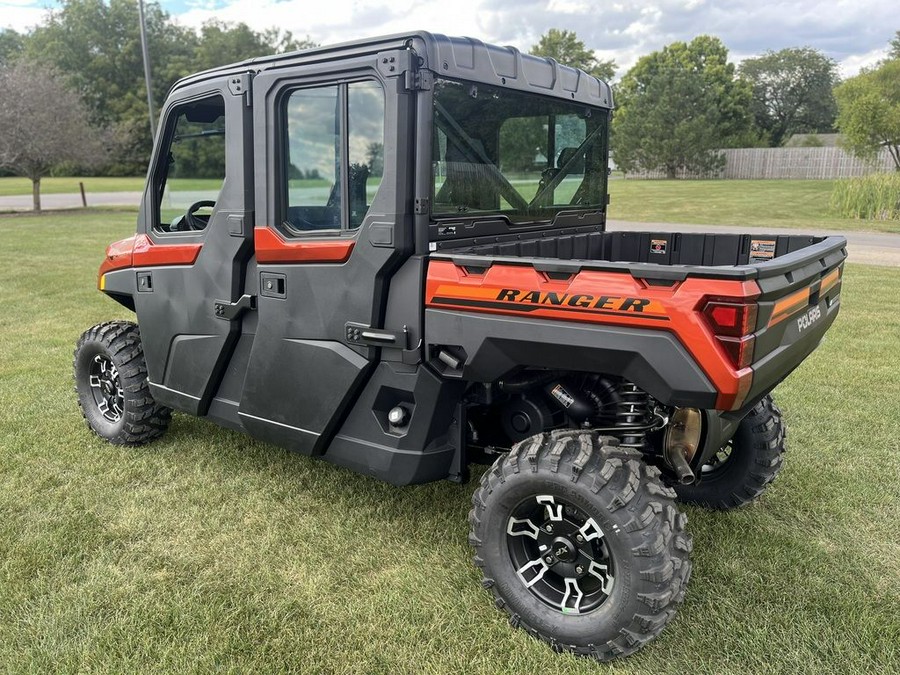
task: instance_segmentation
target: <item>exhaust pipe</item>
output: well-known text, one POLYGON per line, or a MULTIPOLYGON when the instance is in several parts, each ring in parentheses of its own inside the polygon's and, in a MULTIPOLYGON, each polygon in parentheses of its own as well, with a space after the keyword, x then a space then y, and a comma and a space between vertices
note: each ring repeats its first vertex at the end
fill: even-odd
POLYGON ((688 485, 695 482, 696 477, 684 455, 684 450, 683 446, 670 446, 666 448, 665 457, 666 460, 674 471, 679 482, 683 485, 688 485))
POLYGON ((695 408, 677 408, 672 416, 671 421, 665 435, 663 455, 666 462, 675 473, 677 478, 681 484, 687 485, 695 482, 696 476, 690 466, 690 462, 694 457, 699 446, 702 424, 702 417, 700 411, 695 408))

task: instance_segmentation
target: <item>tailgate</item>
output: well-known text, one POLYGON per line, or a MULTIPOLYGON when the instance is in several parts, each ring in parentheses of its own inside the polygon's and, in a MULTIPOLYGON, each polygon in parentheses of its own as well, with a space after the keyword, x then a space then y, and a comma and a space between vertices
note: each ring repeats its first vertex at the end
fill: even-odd
POLYGON ((752 383, 743 407, 751 405, 764 396, 800 364, 819 344, 836 317, 839 309, 846 241, 843 237, 828 237, 816 245, 758 265, 757 283, 760 289, 754 348, 752 383))

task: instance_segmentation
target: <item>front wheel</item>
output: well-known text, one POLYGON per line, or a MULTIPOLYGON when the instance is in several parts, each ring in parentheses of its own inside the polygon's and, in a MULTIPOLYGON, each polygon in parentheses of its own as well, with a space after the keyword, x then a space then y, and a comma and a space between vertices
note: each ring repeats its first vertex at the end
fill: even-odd
POLYGON ((780 411, 769 395, 754 406, 740 423, 734 435, 699 471, 699 482, 691 485, 677 485, 675 489, 681 501, 715 509, 726 510, 742 506, 758 498, 776 478, 782 467, 785 448, 785 428, 780 411))
POLYGON ((639 452, 617 447, 617 440, 582 431, 557 431, 523 440, 485 473, 475 493, 470 518, 470 542, 475 548, 475 564, 482 569, 484 586, 492 591, 497 605, 508 613, 512 626, 522 628, 553 646, 603 661, 633 653, 660 633, 682 601, 690 572, 691 537, 685 532, 686 518, 674 505, 675 492, 661 484, 659 470, 644 463, 639 452))
POLYGON ((150 394, 145 364, 138 326, 132 322, 116 321, 98 324, 83 333, 76 346, 73 363, 75 386, 79 405, 88 427, 99 436, 112 443, 124 445, 140 445, 151 441, 166 433, 171 417, 171 410, 156 403, 150 394))

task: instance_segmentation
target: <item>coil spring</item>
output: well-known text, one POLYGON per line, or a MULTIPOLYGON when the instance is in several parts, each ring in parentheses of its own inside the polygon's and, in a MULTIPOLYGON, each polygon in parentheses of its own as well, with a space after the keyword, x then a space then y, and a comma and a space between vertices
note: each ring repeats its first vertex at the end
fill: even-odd
MULTIPOLYGON (((621 383, 619 391, 619 399, 616 403, 616 425, 648 425, 651 417, 651 399, 649 395, 634 384, 626 380, 621 383)), ((642 451, 645 445, 646 432, 631 432, 620 437, 620 446, 635 449, 642 451)))

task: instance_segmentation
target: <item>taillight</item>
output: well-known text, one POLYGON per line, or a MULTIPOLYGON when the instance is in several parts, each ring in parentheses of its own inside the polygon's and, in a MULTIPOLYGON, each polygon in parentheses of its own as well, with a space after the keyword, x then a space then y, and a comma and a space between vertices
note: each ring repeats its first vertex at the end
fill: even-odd
POLYGON ((757 305, 737 302, 731 299, 712 298, 704 306, 703 313, 715 334, 733 337, 743 337, 752 333, 756 325, 757 313, 757 305))
POLYGON ((755 339, 753 334, 756 324, 758 309, 756 304, 743 302, 733 298, 710 298, 703 307, 702 314, 717 340, 729 357, 736 368, 740 370, 752 364, 755 339))
POLYGON ((740 338, 731 338, 716 336, 717 340, 731 358, 733 363, 739 370, 750 366, 753 360, 753 355, 755 343, 755 336, 750 335, 740 338))

